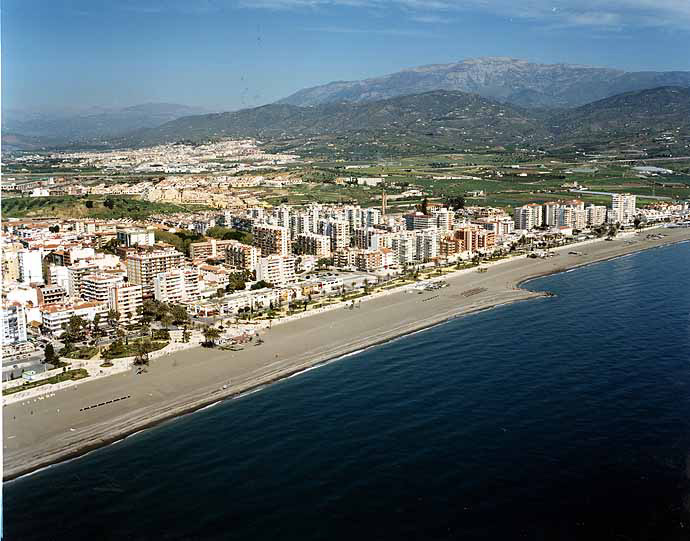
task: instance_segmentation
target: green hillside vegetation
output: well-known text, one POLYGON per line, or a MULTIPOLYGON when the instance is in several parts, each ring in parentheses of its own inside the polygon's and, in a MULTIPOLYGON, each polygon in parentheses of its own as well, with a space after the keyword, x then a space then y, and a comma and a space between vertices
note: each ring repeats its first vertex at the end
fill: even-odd
POLYGON ((226 240, 233 239, 248 244, 252 242, 252 235, 249 233, 228 228, 222 227, 214 227, 208 230, 206 236, 201 235, 193 231, 186 231, 184 230, 173 233, 167 231, 159 230, 155 230, 155 240, 158 242, 164 242, 172 245, 179 251, 189 256, 190 252, 190 245, 195 242, 200 242, 208 240, 210 238, 214 238, 226 240))
POLYGON ((156 203, 124 196, 93 197, 73 196, 49 196, 47 197, 19 197, 2 199, 2 213, 5 218, 15 217, 20 218, 26 217, 45 218, 84 218, 117 219, 129 218, 136 219, 144 219, 154 214, 184 212, 190 208, 168 203, 156 203))
POLYGON ((686 150, 690 137, 690 89, 682 87, 660 87, 647 90, 620 94, 571 109, 526 109, 463 92, 442 90, 359 103, 329 103, 308 107, 284 104, 274 104, 232 112, 185 117, 152 129, 142 130, 120 140, 119 146, 143 146, 181 140, 203 141, 237 137, 254 137, 266 141, 268 150, 292 152, 311 157, 322 156, 350 160, 465 152, 472 148, 515 154, 526 148, 556 150, 563 146, 589 151, 617 142, 627 141, 659 148, 663 154, 686 150))

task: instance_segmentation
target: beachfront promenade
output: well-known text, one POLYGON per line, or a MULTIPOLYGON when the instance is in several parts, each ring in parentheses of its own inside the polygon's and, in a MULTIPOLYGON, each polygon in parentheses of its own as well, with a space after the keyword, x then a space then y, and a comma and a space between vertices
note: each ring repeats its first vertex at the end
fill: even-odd
POLYGON ((147 426, 216 401, 274 381, 329 359, 426 327, 455 316, 498 305, 536 297, 541 294, 517 288, 518 284, 526 279, 668 243, 690 239, 690 229, 663 229, 663 239, 646 239, 646 234, 578 245, 577 249, 583 255, 568 255, 569 247, 559 250, 556 257, 541 259, 517 258, 490 265, 488 272, 466 271, 444 277, 450 287, 440 290, 423 292, 400 290, 365 300, 352 310, 339 307, 282 323, 261 332, 265 342, 261 346, 249 345, 239 352, 195 348, 156 359, 144 375, 129 371, 55 391, 43 400, 34 399, 8 405, 4 409, 5 479, 108 443, 147 426))

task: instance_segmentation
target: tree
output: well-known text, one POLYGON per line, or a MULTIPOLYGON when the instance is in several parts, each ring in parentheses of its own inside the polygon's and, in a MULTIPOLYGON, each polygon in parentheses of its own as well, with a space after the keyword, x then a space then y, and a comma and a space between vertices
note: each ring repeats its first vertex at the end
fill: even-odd
POLYGON ((447 206, 453 210, 463 209, 465 205, 465 198, 461 196, 454 197, 450 197, 446 198, 445 202, 447 206))
POLYGON ((53 345, 49 343, 45 348, 44 353, 45 357, 44 359, 44 363, 52 364, 56 363, 55 362, 58 358, 55 352, 53 345))
POLYGON ((263 280, 260 280, 256 282, 249 288, 252 290, 256 290, 264 288, 269 288, 273 287, 273 285, 263 280))
POLYGON ((114 201, 110 198, 106 198, 103 204, 105 207, 112 210, 114 207, 114 201))
POLYGON ((88 322, 79 316, 74 315, 70 317, 68 322, 63 324, 64 333, 63 338, 65 342, 70 343, 81 341, 84 337, 85 330, 88 326, 88 322))
POLYGON ((188 327, 185 325, 183 328, 182 338, 182 342, 184 343, 188 343, 190 338, 190 332, 188 331, 188 327))
POLYGON ((121 316, 119 312, 113 309, 111 309, 110 311, 109 309, 107 316, 107 320, 109 324, 112 328, 116 328, 119 322, 120 316, 121 316))
POLYGON ((161 321, 161 322, 165 329, 168 329, 170 325, 173 321, 174 320, 173 316, 169 313, 167 313, 162 316, 161 321))
POLYGON ((428 198, 425 196, 422 201, 421 206, 421 210, 422 214, 427 215, 428 213, 428 198))
POLYGON ((634 225, 635 229, 639 229, 640 228, 641 220, 639 216, 636 216, 634 219, 634 225))
POLYGON ((136 343, 136 352, 134 362, 135 365, 148 365, 150 360, 149 355, 153 348, 150 338, 143 338, 136 343))
POLYGON ((88 200, 84 202, 86 203, 85 204, 86 208, 91 209, 93 208, 93 202, 92 200, 88 200))
POLYGON ((189 316, 186 307, 182 305, 174 305, 170 307, 170 313, 172 317, 175 324, 181 324, 186 322, 189 320, 189 316))
POLYGON ((206 343, 213 347, 215 346, 215 340, 220 337, 220 331, 214 327, 210 326, 204 327, 203 333, 206 343))
POLYGON ((317 262, 317 268, 322 269, 326 268, 332 265, 333 263, 333 258, 320 258, 317 262))

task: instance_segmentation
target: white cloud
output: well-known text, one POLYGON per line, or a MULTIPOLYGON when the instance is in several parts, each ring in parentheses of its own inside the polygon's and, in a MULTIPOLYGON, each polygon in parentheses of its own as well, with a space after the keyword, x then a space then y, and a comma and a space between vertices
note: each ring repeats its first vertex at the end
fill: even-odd
POLYGON ((286 10, 315 9, 325 10, 336 6, 367 9, 376 11, 397 10, 416 23, 437 24, 449 16, 466 12, 486 13, 507 18, 522 19, 555 26, 570 26, 623 28, 628 27, 662 27, 690 29, 690 0, 459 0, 455 1, 449 0, 238 0, 240 6, 247 8, 280 9, 286 10))

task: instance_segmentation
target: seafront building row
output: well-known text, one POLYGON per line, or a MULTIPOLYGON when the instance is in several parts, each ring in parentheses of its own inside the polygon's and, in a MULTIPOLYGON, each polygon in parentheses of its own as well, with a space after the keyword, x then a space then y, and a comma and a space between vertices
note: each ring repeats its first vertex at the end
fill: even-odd
POLYGON ((526 237, 569 235, 606 224, 625 225, 636 219, 648 221, 688 217, 688 203, 638 210, 634 195, 614 196, 611 208, 572 201, 525 205, 516 209, 513 217, 494 207, 476 207, 454 210, 438 204, 425 202, 409 213, 390 215, 377 208, 363 208, 357 205, 258 206, 193 217, 184 224, 146 223, 122 227, 120 221, 64 220, 56 223, 14 219, 4 223, 2 262, 3 281, 2 300, 3 344, 16 352, 33 335, 60 336, 73 315, 101 325, 115 314, 122 329, 139 323, 146 299, 185 306, 191 314, 232 314, 245 309, 293 302, 311 295, 331 295, 354 285, 392 277, 415 265, 447 263, 514 247, 526 237), (191 231, 203 235, 218 225, 246 234, 245 240, 208 238, 189 244, 186 253, 157 239, 156 231, 191 231), (346 279, 334 274, 332 278, 314 277, 313 270, 327 267, 351 273, 346 279))

